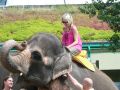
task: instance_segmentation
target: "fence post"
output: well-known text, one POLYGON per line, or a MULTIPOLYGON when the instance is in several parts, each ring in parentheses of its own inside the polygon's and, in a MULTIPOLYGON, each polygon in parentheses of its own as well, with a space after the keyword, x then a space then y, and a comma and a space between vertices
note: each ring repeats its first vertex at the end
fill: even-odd
POLYGON ((96 60, 96 65, 99 70, 99 60, 96 60))

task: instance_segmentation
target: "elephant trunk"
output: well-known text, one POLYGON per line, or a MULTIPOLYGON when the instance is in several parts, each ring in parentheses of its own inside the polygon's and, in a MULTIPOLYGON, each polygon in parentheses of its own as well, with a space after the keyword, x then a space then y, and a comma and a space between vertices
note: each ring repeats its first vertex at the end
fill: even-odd
POLYGON ((0 59, 2 64, 5 68, 11 72, 15 73, 19 73, 20 71, 20 66, 19 68, 20 64, 20 60, 15 57, 19 55, 14 55, 14 56, 10 54, 10 50, 14 47, 15 47, 20 50, 22 50, 22 49, 18 43, 16 41, 12 40, 9 40, 7 41, 3 44, 3 46, 1 50, 1 54, 0 52, 1 59, 0 59))

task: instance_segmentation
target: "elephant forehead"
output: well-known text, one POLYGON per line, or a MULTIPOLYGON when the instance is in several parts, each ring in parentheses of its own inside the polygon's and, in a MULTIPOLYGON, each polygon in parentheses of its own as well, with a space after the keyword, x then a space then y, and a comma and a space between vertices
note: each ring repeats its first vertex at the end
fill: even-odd
POLYGON ((49 65, 53 64, 53 59, 50 57, 45 57, 44 56, 43 61, 45 65, 49 65))
POLYGON ((41 35, 34 37, 29 41, 28 42, 28 43, 31 48, 38 47, 38 48, 43 50, 44 51, 49 50, 47 51, 51 51, 51 53, 54 52, 52 53, 56 52, 55 53, 63 52, 61 51, 63 47, 62 46, 61 42, 55 37, 48 34, 49 35, 43 35, 39 34, 41 35))

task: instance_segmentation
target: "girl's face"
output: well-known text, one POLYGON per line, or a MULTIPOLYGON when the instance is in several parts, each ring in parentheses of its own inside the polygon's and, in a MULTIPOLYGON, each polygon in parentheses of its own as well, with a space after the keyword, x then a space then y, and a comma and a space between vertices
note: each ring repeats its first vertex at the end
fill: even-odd
POLYGON ((4 80, 4 84, 7 88, 8 87, 12 88, 13 86, 13 78, 8 78, 5 82, 4 80))
POLYGON ((63 26, 68 26, 68 21, 62 20, 62 23, 65 25, 63 26))
POLYGON ((63 23, 65 27, 69 27, 70 25, 67 20, 62 20, 62 24, 63 23))

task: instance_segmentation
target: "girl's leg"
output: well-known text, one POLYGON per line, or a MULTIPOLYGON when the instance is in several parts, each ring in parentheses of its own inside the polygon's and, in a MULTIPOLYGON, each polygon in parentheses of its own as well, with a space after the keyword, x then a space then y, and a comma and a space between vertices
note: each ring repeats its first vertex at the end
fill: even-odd
POLYGON ((80 53, 81 52, 77 49, 73 47, 72 47, 70 48, 69 49, 69 50, 72 56, 74 56, 80 53))

